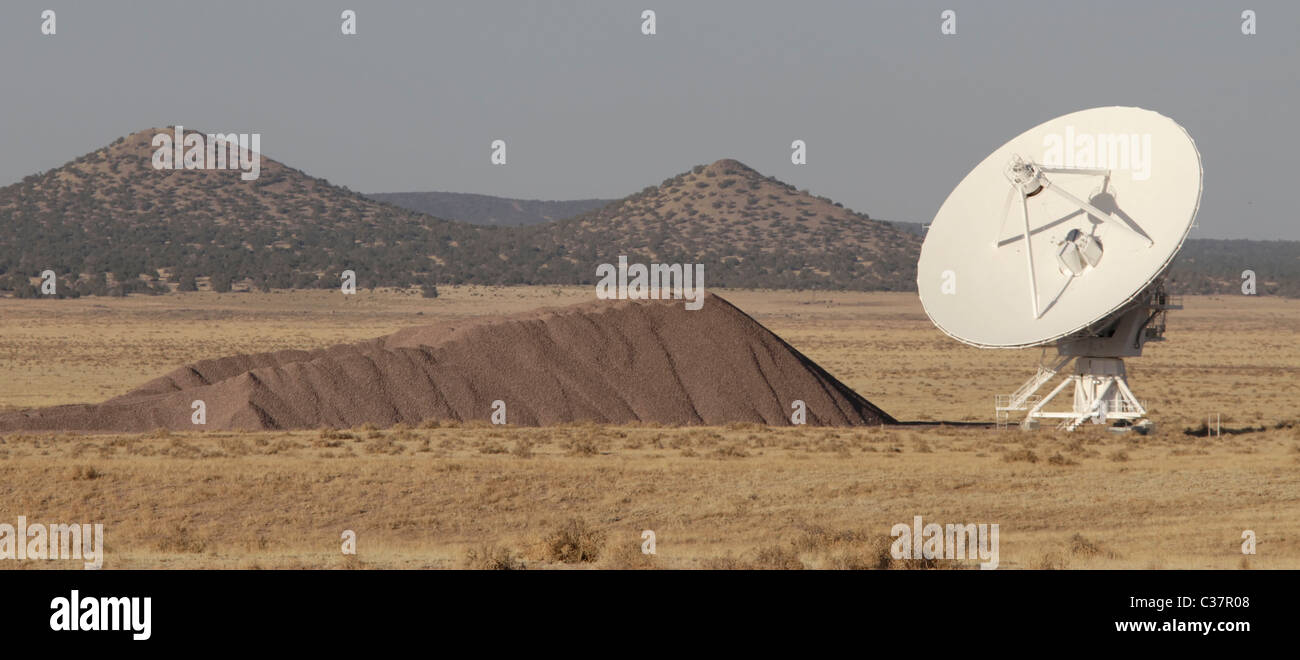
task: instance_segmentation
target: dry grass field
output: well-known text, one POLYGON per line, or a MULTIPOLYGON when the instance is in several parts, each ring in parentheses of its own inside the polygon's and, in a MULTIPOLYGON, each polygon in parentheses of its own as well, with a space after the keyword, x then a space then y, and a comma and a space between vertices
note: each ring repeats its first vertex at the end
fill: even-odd
MULTIPOLYGON (((922 515, 927 523, 999 523, 1002 568, 1300 568, 1300 341, 1300 300, 1241 297, 1188 297, 1185 311, 1170 313, 1168 340, 1129 362, 1130 382, 1159 425, 1152 436, 1120 435, 1089 426, 1074 434, 929 425, 858 429, 734 427, 570 426, 531 429, 480 424, 284 432, 117 435, 5 434, 0 440, 0 522, 103 522, 107 568, 460 568, 465 567, 866 568, 883 566, 881 548, 891 526, 922 515), (1211 413, 1222 413, 1222 437, 1194 433, 1211 413), (1258 534, 1258 554, 1246 558, 1240 551, 1242 530, 1258 534), (642 529, 656 531, 657 555, 639 553, 642 529), (342 555, 340 533, 356 531, 358 555, 342 555)), ((446 287, 436 301, 390 290, 345 297, 335 291, 211 294, 52 301, 0 299, 0 409, 103 400, 189 361, 233 353, 315 347, 382 335, 406 326, 590 300, 589 289, 446 287)), ((983 351, 961 345, 932 328, 913 294, 719 291, 889 414, 909 421, 990 421, 993 393, 1011 391, 1032 373, 1037 351, 983 351)), ((79 563, 0 561, 0 568, 74 567, 79 563)))

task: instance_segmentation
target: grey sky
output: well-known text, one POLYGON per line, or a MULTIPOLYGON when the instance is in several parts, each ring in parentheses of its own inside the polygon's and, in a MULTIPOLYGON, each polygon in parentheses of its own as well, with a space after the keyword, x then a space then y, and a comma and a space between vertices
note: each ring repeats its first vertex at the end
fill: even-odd
POLYGON ((548 199, 624 196, 699 164, 728 157, 879 218, 928 222, 961 177, 990 151, 1027 128, 1065 112, 1102 105, 1139 105, 1169 115, 1189 129, 1203 155, 1205 190, 1195 237, 1300 238, 1292 197, 1299 188, 1290 168, 1300 146, 1295 126, 1300 96, 1300 2, 743 2, 654 0, 570 2, 121 2, 8 2, 0 11, 0 186, 56 166, 133 131, 174 122, 205 131, 260 132, 265 155, 336 183, 367 192, 441 190, 548 199), (489 165, 489 143, 498 137, 508 141, 508 166, 489 165), (358 36, 341 36, 339 14, 348 7, 358 12, 358 36), (808 141, 808 166, 791 165, 789 143, 796 138, 808 141), (647 38, 638 32, 643 8, 657 11, 658 34, 647 38), (57 11, 57 36, 39 35, 40 13, 48 7, 57 11), (1242 8, 1258 12, 1259 35, 1240 35, 1242 8), (940 11, 957 10, 957 36, 939 35, 940 11))

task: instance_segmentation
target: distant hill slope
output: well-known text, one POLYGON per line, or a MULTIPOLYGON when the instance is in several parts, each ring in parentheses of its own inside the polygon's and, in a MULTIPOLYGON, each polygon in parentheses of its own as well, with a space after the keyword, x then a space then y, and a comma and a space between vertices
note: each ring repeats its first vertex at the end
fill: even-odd
POLYGON ((198 279, 210 277, 217 291, 243 279, 260 288, 337 287, 341 270, 355 270, 359 287, 425 284, 593 284, 599 263, 614 263, 622 253, 634 260, 706 264, 706 286, 905 289, 912 286, 916 239, 727 160, 693 170, 613 204, 569 220, 516 227, 479 226, 441 219, 374 200, 264 157, 257 181, 242 181, 238 170, 157 170, 152 167, 152 137, 166 128, 138 132, 54 169, 0 189, 0 288, 23 296, 34 292, 29 279, 50 268, 67 284, 59 289, 95 292, 165 291, 162 276, 181 288, 192 288, 198 279))
POLYGON ((478 225, 501 226, 517 226, 538 224, 573 217, 600 208, 615 200, 605 199, 589 199, 558 201, 516 199, 469 193, 441 192, 399 192, 395 193, 369 193, 366 197, 402 208, 434 216, 478 225))
POLYGON ((810 195, 772 177, 766 177, 736 161, 726 158, 707 166, 699 166, 631 196, 578 217, 528 228, 532 245, 544 251, 570 255, 581 269, 600 262, 613 262, 621 253, 648 262, 706 264, 706 282, 716 286, 878 290, 914 290, 916 257, 921 239, 823 198, 810 195))
POLYGON ((890 221, 886 220, 887 223, 902 231, 919 236, 924 237, 926 230, 926 226, 921 223, 898 221, 890 221))
POLYGON ((1240 294, 1243 281, 1241 272, 1252 269, 1256 277, 1257 294, 1300 297, 1300 241, 1271 241, 1204 239, 1188 239, 1169 270, 1176 291, 1192 294, 1240 294))
MULTIPOLYGON (((1173 291, 1189 294, 1241 294, 1242 271, 1251 270, 1256 274, 1256 294, 1300 297, 1300 241, 1265 241, 1261 240, 1188 238, 1170 268, 1169 277, 1173 291)), ((922 223, 901 222, 889 222, 901 230, 923 237, 926 229, 922 223)))
POLYGON ((251 278, 278 288, 338 285, 340 270, 355 269, 360 282, 405 283, 432 276, 438 262, 459 264, 463 278, 491 278, 474 267, 497 257, 493 250, 479 251, 481 229, 386 205, 263 157, 259 179, 242 182, 239 170, 157 170, 152 167, 152 137, 171 128, 140 131, 61 166, 0 190, 0 272, 31 276, 50 268, 61 277, 108 273, 121 282, 167 269, 174 276, 209 276, 219 280, 251 278))
MULTIPOLYGON (((36 296, 31 280, 47 269, 59 275, 60 294, 153 292, 193 288, 206 277, 217 291, 243 280, 258 288, 338 287, 342 270, 356 271, 358 287, 435 284, 595 284, 597 266, 626 254, 631 262, 704 263, 706 287, 872 290, 915 290, 915 268, 922 237, 902 224, 877 221, 727 159, 694 168, 630 196, 572 218, 524 226, 485 226, 447 220, 373 199, 263 157, 259 179, 242 182, 239 170, 154 170, 152 136, 167 129, 151 129, 127 136, 62 166, 0 189, 0 292, 36 296)), ((1239 292, 1241 270, 1256 270, 1260 293, 1300 294, 1300 242, 1190 241, 1173 270, 1184 292, 1239 292)))

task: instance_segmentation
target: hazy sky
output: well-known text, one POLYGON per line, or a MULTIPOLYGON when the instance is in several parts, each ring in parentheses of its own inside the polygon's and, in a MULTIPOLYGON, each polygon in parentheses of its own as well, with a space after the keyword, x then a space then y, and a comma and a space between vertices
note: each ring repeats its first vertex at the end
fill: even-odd
POLYGON ((0 10, 0 186, 66 162, 136 130, 175 123, 210 132, 260 132, 266 156, 362 192, 444 190, 541 199, 621 197, 697 165, 728 157, 879 218, 928 222, 968 169, 1009 138, 1054 116, 1093 106, 1130 105, 1157 110, 1187 127, 1202 153, 1206 187, 1194 237, 1300 238, 1292 155, 1299 153, 1300 3, 1264 2, 773 2, 696 0, 497 2, 125 2, 7 1, 0 10), (489 144, 498 137, 508 142, 508 166, 489 164, 489 144), (796 138, 808 143, 808 165, 791 165, 789 144, 796 138), (957 11, 957 35, 940 36, 940 11, 957 11), (339 34, 343 9, 358 12, 358 35, 339 34), (57 11, 57 35, 40 35, 41 11, 57 11), (1258 35, 1241 35, 1243 8, 1257 11, 1258 35), (643 9, 657 11, 657 35, 640 34, 643 9))

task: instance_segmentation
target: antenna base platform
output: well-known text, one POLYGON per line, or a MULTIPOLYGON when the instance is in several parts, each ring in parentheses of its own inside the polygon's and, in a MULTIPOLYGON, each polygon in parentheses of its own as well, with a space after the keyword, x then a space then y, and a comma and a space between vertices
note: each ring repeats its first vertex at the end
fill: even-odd
POLYGON ((1015 394, 998 396, 996 407, 999 428, 1007 426, 1011 411, 1027 411, 1020 425, 1026 429, 1038 428, 1044 420, 1052 420, 1059 429, 1071 431, 1088 421, 1098 424, 1114 424, 1118 426, 1136 426, 1146 417, 1146 409, 1128 387, 1124 362, 1121 358, 1059 356, 1054 364, 1040 366, 1038 373, 1015 394), (1075 362, 1074 373, 1065 377, 1044 397, 1035 393, 1071 361, 1075 362), (1053 411, 1046 408, 1072 384, 1074 401, 1069 411, 1053 411))
POLYGON ((1134 425, 1147 416, 1145 408, 1128 387, 1124 362, 1119 358, 1082 357, 1075 359, 1075 373, 1064 378, 1047 396, 1034 400, 1021 425, 1026 428, 1036 427, 1045 420, 1054 420, 1058 429, 1073 430, 1087 421, 1098 424, 1134 425), (1050 411, 1045 408, 1070 385, 1074 386, 1073 404, 1070 411, 1050 411))
POLYGON ((1149 428, 1145 408, 1128 387, 1123 358, 1141 355, 1145 342, 1163 340, 1166 311, 1181 308, 1181 300, 1167 294, 1162 279, 1156 281, 1130 308, 1085 333, 1056 343, 1057 355, 1051 362, 1042 359, 1036 373, 1013 394, 995 397, 996 420, 999 427, 1008 426, 1012 412, 1026 411, 1020 426, 1026 429, 1037 428, 1042 420, 1053 420, 1060 429, 1073 430, 1089 420, 1097 424, 1112 423, 1118 427, 1145 430, 1149 428), (1046 407, 1072 384, 1074 393, 1073 404, 1068 411, 1049 411, 1046 407), (1074 373, 1065 377, 1045 397, 1037 393, 1073 361, 1074 373))

